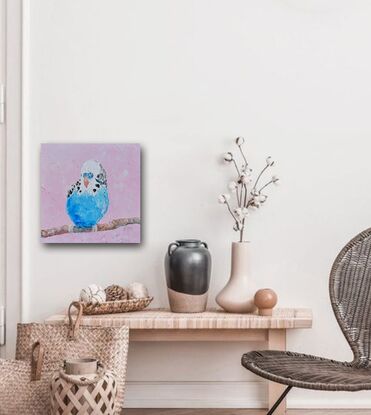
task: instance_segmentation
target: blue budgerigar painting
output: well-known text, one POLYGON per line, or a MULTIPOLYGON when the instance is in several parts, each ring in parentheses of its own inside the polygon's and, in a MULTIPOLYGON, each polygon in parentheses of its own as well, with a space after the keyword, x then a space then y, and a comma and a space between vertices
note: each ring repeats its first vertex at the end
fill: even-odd
POLYGON ((41 190, 40 211, 40 239, 42 243, 87 243, 102 244, 120 243, 124 244, 141 242, 141 151, 139 143, 46 143, 41 146, 40 168, 41 190))
POLYGON ((66 206, 67 212, 74 225, 79 228, 94 228, 107 212, 109 205, 109 199, 107 187, 107 181, 106 172, 101 163, 96 160, 88 160, 82 164, 80 179, 73 184, 68 192, 66 206))

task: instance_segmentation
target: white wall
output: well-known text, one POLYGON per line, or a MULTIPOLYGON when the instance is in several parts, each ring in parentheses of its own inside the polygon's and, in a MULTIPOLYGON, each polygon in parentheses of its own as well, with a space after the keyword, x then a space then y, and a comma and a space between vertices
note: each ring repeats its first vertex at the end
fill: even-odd
MULTIPOLYGON (((371 5, 369 1, 303 0, 108 0, 27 0, 25 11, 25 89, 26 99, 23 172, 23 257, 24 298, 23 311, 25 320, 40 320, 65 307, 87 283, 127 283, 136 280, 145 281, 155 298, 154 306, 166 306, 163 260, 167 244, 177 238, 198 237, 208 242, 213 256, 213 269, 209 305, 228 278, 230 241, 235 237, 228 217, 216 200, 229 179, 230 170, 218 163, 219 154, 229 149, 234 137, 241 134, 247 138, 249 158, 258 169, 270 153, 277 161, 277 173, 282 177, 282 187, 273 190, 270 200, 262 211, 251 217, 248 233, 252 243, 253 277, 259 287, 273 287, 278 293, 280 306, 312 307, 314 315, 314 329, 290 332, 288 342, 289 349, 349 360, 351 356, 332 314, 328 297, 328 273, 335 255, 354 234, 370 226, 371 129, 370 112, 371 82, 371 5), (143 243, 139 246, 48 246, 39 244, 39 158, 40 142, 141 142, 143 149, 143 243)), ((257 406, 265 404, 266 394, 258 380, 240 367, 240 355, 251 346, 241 344, 134 344, 130 350, 128 403, 132 405, 257 406)), ((295 390, 289 400, 290 406, 371 406, 371 394, 329 394, 295 390)))
MULTIPOLYGON (((0 308, 5 305, 5 271, 6 267, 5 262, 5 208, 6 204, 5 197, 5 187, 6 183, 5 176, 5 164, 4 162, 6 158, 5 151, 6 147, 5 146, 6 137, 4 124, 0 124, 0 172, 1 176, 0 187, 1 191, 0 192, 0 308)), ((6 63, 5 46, 5 4, 4 0, 0 0, 0 84, 5 84, 5 72, 6 63)), ((0 357, 4 357, 4 351, 2 347, 0 347, 0 357)), ((0 327, 2 324, 0 321, 0 327)))

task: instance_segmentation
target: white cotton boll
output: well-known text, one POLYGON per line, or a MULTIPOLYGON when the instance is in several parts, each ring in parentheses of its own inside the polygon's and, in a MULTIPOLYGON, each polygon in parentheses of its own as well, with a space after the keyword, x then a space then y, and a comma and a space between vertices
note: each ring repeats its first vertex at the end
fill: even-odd
POLYGON ((261 203, 260 196, 254 196, 253 201, 253 206, 259 208, 261 203))
POLYGON ((106 294, 104 290, 101 286, 94 284, 92 284, 87 287, 81 290, 80 295, 80 300, 86 303, 96 304, 105 302, 106 300, 106 294))
POLYGON ((234 213, 239 217, 241 217, 242 213, 242 209, 240 208, 236 208, 235 210, 234 208, 234 213))
POLYGON ((246 207, 242 208, 241 213, 242 217, 246 218, 244 217, 248 216, 249 213, 248 208, 244 208, 246 207))
POLYGON ((266 160, 267 166, 272 166, 274 165, 274 161, 270 155, 266 160))
POLYGON ((238 186, 236 182, 235 181, 231 181, 228 185, 228 189, 233 192, 235 192, 238 186))
POLYGON ((147 287, 143 284, 139 282, 133 282, 133 283, 129 285, 128 290, 130 299, 131 298, 138 299, 142 298, 146 298, 149 297, 149 293, 147 287))
POLYGON ((249 173, 245 173, 245 172, 241 174, 239 178, 239 182, 244 184, 248 184, 252 181, 251 177, 249 173))
POLYGON ((233 154, 230 152, 228 152, 224 154, 223 157, 224 161, 229 162, 231 162, 233 159, 233 154))
POLYGON ((221 204, 224 204, 226 201, 224 195, 220 195, 218 198, 218 202, 221 204))
POLYGON ((242 137, 237 137, 236 140, 236 144, 239 146, 243 145, 245 141, 246 140, 242 137))
POLYGON ((242 208, 238 208, 234 209, 234 212, 239 220, 241 221, 248 216, 248 209, 244 207, 242 208))
POLYGON ((228 194, 221 194, 218 198, 219 203, 223 204, 228 202, 230 199, 230 195, 228 194))

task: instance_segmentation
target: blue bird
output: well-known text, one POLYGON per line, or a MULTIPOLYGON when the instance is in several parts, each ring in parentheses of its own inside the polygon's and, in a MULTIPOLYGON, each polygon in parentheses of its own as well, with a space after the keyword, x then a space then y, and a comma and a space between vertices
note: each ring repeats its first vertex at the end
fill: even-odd
POLYGON ((80 178, 76 183, 72 185, 67 195, 66 209, 69 216, 76 227, 83 228, 96 228, 98 223, 107 212, 109 205, 109 200, 107 188, 107 182, 106 173, 101 164, 95 160, 88 160, 82 165, 80 178))

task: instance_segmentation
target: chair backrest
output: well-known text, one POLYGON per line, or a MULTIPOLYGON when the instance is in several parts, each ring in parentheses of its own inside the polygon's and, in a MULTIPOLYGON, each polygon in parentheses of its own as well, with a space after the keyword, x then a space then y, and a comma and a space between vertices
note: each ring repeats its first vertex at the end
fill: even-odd
POLYGON ((337 257, 332 268, 330 279, 330 295, 332 306, 338 322, 354 354, 354 359, 353 364, 357 366, 368 366, 370 362, 371 346, 371 228, 354 237, 342 250, 337 257))

